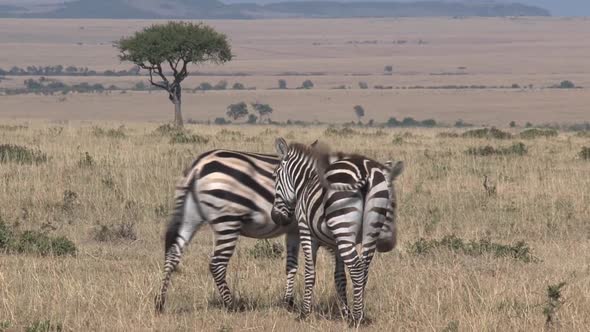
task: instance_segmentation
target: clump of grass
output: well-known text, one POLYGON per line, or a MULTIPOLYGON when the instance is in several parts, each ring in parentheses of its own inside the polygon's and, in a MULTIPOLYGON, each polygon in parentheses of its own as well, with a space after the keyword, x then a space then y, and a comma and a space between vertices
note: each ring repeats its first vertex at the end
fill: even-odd
POLYGON ((176 127, 171 124, 165 124, 156 128, 154 132, 157 134, 162 135, 169 135, 180 130, 180 129, 176 127))
POLYGON ((11 254, 11 253, 22 254, 34 254, 43 256, 52 255, 58 256, 75 255, 77 250, 75 244, 65 237, 51 237, 43 233, 35 231, 26 231, 22 233, 13 232, 4 222, 0 220, 0 251, 11 254))
POLYGON ((11 325, 10 321, 0 321, 0 332, 2 332, 7 331, 7 330, 11 325))
POLYGON ((558 135, 558 131, 554 129, 542 129, 535 128, 531 129, 525 130, 519 134, 522 139, 533 139, 541 137, 549 138, 552 137, 557 137, 558 135))
POLYGON ((441 132, 436 135, 437 138, 458 138, 460 135, 458 133, 452 132, 441 132))
POLYGON ((579 157, 584 160, 590 160, 590 147, 583 147, 581 151, 579 153, 579 157))
POLYGON ((463 138, 478 138, 499 139, 508 139, 512 138, 512 134, 503 131, 496 128, 481 128, 479 129, 475 129, 464 132, 462 135, 463 138))
POLYGON ((577 132, 575 136, 578 137, 586 138, 590 138, 590 131, 580 131, 578 132, 577 132))
POLYGON ((28 129, 28 126, 24 125, 0 125, 0 131, 12 131, 23 130, 28 129))
POLYGON ((273 259, 280 258, 284 250, 283 246, 280 243, 266 239, 255 242, 255 246, 249 250, 249 255, 256 259, 263 259, 261 258, 273 259))
POLYGON ((515 155, 522 156, 528 154, 528 149, 524 143, 519 142, 507 147, 495 148, 489 145, 477 147, 471 147, 465 152, 469 155, 480 156, 503 155, 515 155))
POLYGON ((204 144, 208 143, 209 139, 205 137, 199 135, 193 134, 183 131, 177 131, 171 135, 170 140, 170 144, 204 144))
POLYGON ((121 126, 116 129, 112 128, 106 129, 106 130, 100 127, 96 126, 92 128, 92 131, 94 136, 98 137, 119 138, 124 138, 126 137, 125 130, 124 126, 121 126))
POLYGON ((338 129, 334 127, 330 127, 325 130, 324 134, 325 136, 340 137, 350 137, 358 134, 359 133, 351 128, 347 127, 346 127, 339 129, 338 129))
POLYGON ((545 305, 543 309, 543 312, 546 318, 546 322, 545 323, 547 328, 550 328, 554 326, 558 323, 557 313, 563 303, 561 291, 566 284, 565 282, 559 282, 561 283, 547 286, 547 300, 545 305))
POLYGON ((115 225, 100 225, 94 232, 93 237, 95 241, 102 242, 109 242, 123 240, 133 241, 137 240, 137 234, 135 228, 135 224, 132 222, 125 222, 115 225))
POLYGON ((35 150, 25 147, 17 145, 9 144, 2 144, 0 147, 0 163, 6 163, 11 162, 21 164, 38 164, 46 162, 48 159, 47 155, 39 150, 35 150))
POLYGON ((50 320, 46 320, 44 321, 37 321, 26 327, 26 332, 59 332, 63 331, 63 326, 59 323, 56 324, 51 322, 50 320))
POLYGON ((243 132, 225 129, 220 130, 216 135, 217 138, 225 140, 239 140, 243 138, 244 136, 243 132))
POLYGON ((466 241, 454 235, 448 235, 439 240, 427 240, 422 238, 409 246, 409 252, 415 255, 422 255, 430 253, 436 250, 448 250, 452 252, 473 256, 492 255, 497 258, 507 257, 522 261, 526 263, 535 262, 539 260, 532 254, 531 250, 524 241, 520 241, 515 244, 503 244, 491 242, 488 238, 477 241, 472 240, 466 241))

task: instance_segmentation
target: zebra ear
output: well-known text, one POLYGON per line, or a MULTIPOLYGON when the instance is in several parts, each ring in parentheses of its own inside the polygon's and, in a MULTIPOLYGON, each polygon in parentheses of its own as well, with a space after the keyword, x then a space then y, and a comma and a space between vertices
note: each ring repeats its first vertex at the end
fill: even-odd
POLYGON ((275 147, 276 151, 281 158, 288 153, 288 145, 286 141, 281 137, 280 137, 275 140, 275 147))
MULTIPOLYGON (((396 179, 397 177, 403 173, 405 166, 403 161, 398 161, 394 166, 390 168, 391 179, 392 181, 396 179)), ((391 165, 391 162, 388 162, 388 166, 391 165)))

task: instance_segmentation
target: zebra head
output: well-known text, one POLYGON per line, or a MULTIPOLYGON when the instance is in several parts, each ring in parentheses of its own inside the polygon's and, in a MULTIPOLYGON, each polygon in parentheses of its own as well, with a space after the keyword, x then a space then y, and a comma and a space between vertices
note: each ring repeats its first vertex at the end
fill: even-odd
POLYGON ((283 138, 277 138, 275 142, 275 148, 279 157, 280 161, 274 173, 275 179, 275 197, 273 207, 271 213, 271 218, 275 223, 283 226, 289 224, 295 207, 296 199, 295 186, 293 182, 293 178, 290 173, 290 168, 293 162, 293 158, 294 152, 283 138))

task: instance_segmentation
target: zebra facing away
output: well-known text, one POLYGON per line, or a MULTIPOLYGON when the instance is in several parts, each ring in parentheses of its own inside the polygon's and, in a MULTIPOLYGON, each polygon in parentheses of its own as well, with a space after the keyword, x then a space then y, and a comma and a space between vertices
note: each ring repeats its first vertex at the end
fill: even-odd
POLYGON ((315 278, 315 264, 318 246, 325 246, 335 253, 337 265, 335 270, 340 270, 345 282, 337 281, 337 285, 344 283, 344 289, 338 289, 338 296, 344 312, 348 312, 346 305, 345 274, 341 263, 347 266, 352 281, 354 298, 352 314, 352 323, 358 327, 363 318, 364 308, 364 291, 368 278, 368 270, 375 250, 383 252, 392 250, 395 245, 396 230, 395 225, 396 200, 393 182, 403 171, 403 162, 384 165, 370 159, 356 155, 330 155, 327 150, 317 147, 313 149, 296 143, 289 145, 280 137, 276 142, 276 148, 281 160, 276 170, 275 198, 271 215, 274 221, 281 225, 291 224, 290 211, 294 211, 294 218, 298 225, 300 239, 305 258, 305 287, 301 316, 306 317, 311 311, 311 302, 315 278), (361 255, 358 254, 356 247, 358 243, 362 244, 361 255))
POLYGON ((163 312, 172 273, 179 264, 183 250, 203 223, 209 223, 215 235, 215 245, 209 267, 224 305, 229 308, 233 307, 233 298, 226 281, 227 267, 232 256, 239 236, 254 238, 269 238, 286 234, 286 269, 287 277, 285 300, 288 304, 293 304, 293 286, 298 263, 299 241, 298 230, 296 224, 281 226, 271 222, 270 212, 274 198, 274 177, 273 172, 279 161, 278 156, 225 150, 215 150, 204 153, 197 158, 187 170, 184 177, 177 186, 175 197, 175 207, 168 225, 165 237, 165 251, 164 274, 160 291, 155 298, 156 312, 163 312))

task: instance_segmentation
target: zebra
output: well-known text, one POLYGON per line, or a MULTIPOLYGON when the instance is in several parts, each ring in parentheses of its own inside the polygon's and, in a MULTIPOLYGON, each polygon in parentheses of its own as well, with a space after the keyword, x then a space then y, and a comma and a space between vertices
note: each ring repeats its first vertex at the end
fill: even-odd
MULTIPOLYGON (((304 319, 311 311, 311 302, 315 278, 315 264, 318 246, 325 246, 335 253, 337 264, 346 264, 353 284, 354 299, 351 322, 358 327, 364 314, 364 291, 368 278, 368 269, 375 251, 385 252, 394 249, 396 240, 395 215, 397 205, 393 181, 403 172, 404 166, 403 162, 398 162, 394 165, 389 161, 386 166, 360 155, 331 155, 326 148, 311 148, 295 143, 288 145, 284 139, 278 138, 274 144, 281 160, 275 171, 275 198, 271 214, 273 220, 280 225, 287 225, 291 223, 292 212, 298 225, 301 245, 305 255, 305 288, 301 315, 304 319), (361 256, 357 253, 356 246, 362 244, 361 256)), ((346 288, 338 290, 338 296, 344 312, 348 312, 346 301, 346 288)), ((337 265, 335 270, 343 269, 337 265)))
POLYGON ((274 197, 274 184, 275 180, 273 172, 279 162, 278 156, 274 155, 241 152, 229 150, 212 150, 197 157, 176 186, 175 197, 175 207, 169 221, 165 236, 165 257, 162 284, 159 292, 155 298, 156 313, 163 312, 167 293, 171 280, 172 273, 180 262, 182 252, 199 228, 205 223, 209 223, 215 235, 215 245, 209 266, 224 307, 233 308, 233 298, 226 281, 226 270, 240 235, 257 239, 270 238, 286 234, 286 268, 287 280, 285 290, 284 301, 288 306, 293 306, 293 287, 298 264, 299 244, 297 224, 281 226, 271 221, 270 213, 274 197))

